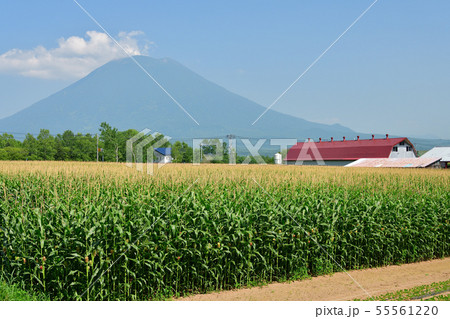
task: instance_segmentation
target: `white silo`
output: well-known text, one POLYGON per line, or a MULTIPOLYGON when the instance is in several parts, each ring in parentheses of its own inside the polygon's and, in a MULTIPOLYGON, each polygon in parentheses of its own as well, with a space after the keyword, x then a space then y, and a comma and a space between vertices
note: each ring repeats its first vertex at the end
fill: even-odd
POLYGON ((282 155, 280 153, 276 153, 274 156, 274 163, 277 165, 281 165, 282 163, 282 155))

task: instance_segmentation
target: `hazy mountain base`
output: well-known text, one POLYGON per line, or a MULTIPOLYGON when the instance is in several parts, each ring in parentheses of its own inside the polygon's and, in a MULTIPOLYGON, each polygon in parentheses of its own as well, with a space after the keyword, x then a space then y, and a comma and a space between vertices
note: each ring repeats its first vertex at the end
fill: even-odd
MULTIPOLYGON (((194 138, 218 138, 225 139, 229 133, 241 138, 251 138, 254 144, 258 138, 288 138, 303 141, 309 137, 317 141, 320 137, 325 140, 334 137, 336 141, 344 136, 348 139, 353 139, 358 135, 362 138, 371 138, 371 134, 358 133, 339 124, 327 125, 312 122, 270 110, 253 125, 254 121, 265 111, 265 107, 227 90, 209 81, 175 61, 170 59, 157 59, 141 56, 134 57, 180 104, 179 106, 129 58, 112 61, 95 70, 83 79, 11 116, 0 120, 0 133, 11 133, 19 140, 24 139, 26 132, 38 135, 41 129, 48 129, 53 135, 67 131, 96 134, 100 123, 106 122, 122 131, 130 129, 140 130, 147 128, 191 145, 194 138)), ((417 150, 428 150, 435 146, 450 145, 450 140, 418 139, 412 138, 417 150)), ((279 150, 279 146, 272 146, 268 140, 260 149, 261 155, 272 155, 279 150)), ((249 154, 248 149, 238 144, 238 153, 249 154)), ((375 137, 385 137, 383 133, 375 137)))
POLYGON ((112 61, 95 70, 87 76, 64 89, 7 118, 0 120, 0 130, 6 132, 37 133, 44 128, 55 134, 68 130, 84 133, 95 133, 99 123, 107 122, 120 130, 149 128, 169 136, 188 138, 203 137, 209 138, 231 134, 249 137, 286 137, 313 138, 345 135, 349 137, 357 134, 351 130, 338 124, 328 125, 311 122, 270 110, 256 123, 251 125, 266 108, 256 103, 229 91, 207 80, 175 61, 168 59, 155 59, 138 55, 135 59, 181 104, 178 105, 159 87, 129 58, 112 61))

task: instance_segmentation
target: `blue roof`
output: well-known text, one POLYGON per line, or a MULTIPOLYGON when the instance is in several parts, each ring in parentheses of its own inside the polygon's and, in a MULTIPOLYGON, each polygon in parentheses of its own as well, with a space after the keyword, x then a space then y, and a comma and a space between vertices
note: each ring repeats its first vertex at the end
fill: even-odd
POLYGON ((165 156, 170 156, 171 154, 171 148, 155 148, 154 150, 159 153, 165 156))

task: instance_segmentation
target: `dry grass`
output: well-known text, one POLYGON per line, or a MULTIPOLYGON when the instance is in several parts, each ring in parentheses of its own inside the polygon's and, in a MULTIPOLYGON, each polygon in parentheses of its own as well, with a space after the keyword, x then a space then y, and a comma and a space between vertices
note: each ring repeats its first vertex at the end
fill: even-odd
POLYGON ((38 174, 44 176, 52 176, 59 175, 89 178, 101 178, 112 181, 138 181, 147 183, 160 182, 190 181, 199 178, 201 183, 219 183, 223 181, 235 181, 254 185, 253 178, 267 186, 296 182, 297 183, 318 184, 323 183, 347 186, 351 185, 382 189, 389 189, 395 184, 402 188, 415 189, 419 191, 427 190, 428 186, 449 188, 450 182, 450 170, 437 169, 365 168, 328 167, 306 166, 248 165, 206 164, 199 165, 183 164, 167 164, 160 168, 155 164, 153 175, 146 174, 146 165, 144 165, 144 172, 140 172, 133 168, 126 167, 124 163, 66 162, 19 162, 10 162, 0 161, 0 173, 10 175, 22 175, 38 174))

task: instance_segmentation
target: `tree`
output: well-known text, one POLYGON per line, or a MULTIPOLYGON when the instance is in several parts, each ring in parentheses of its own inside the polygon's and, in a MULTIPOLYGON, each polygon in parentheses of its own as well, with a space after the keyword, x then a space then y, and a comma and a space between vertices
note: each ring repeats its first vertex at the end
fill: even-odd
POLYGON ((27 157, 27 150, 22 147, 16 147, 8 146, 4 148, 0 148, 0 160, 25 160, 27 157))
POLYGON ((56 145, 55 138, 51 135, 50 134, 49 130, 45 129, 41 129, 39 134, 37 138, 37 154, 40 159, 47 160, 53 160, 55 159, 56 149, 56 145))
POLYGON ((65 144, 63 138, 59 133, 55 138, 55 142, 56 144, 55 148, 56 148, 55 160, 59 161, 63 161, 70 160, 71 147, 65 146, 65 144))
POLYGON ((119 162, 119 150, 120 144, 118 130, 117 128, 112 128, 108 123, 104 122, 100 126, 100 140, 104 143, 104 147, 105 159, 108 161, 114 161, 119 162))
POLYGON ((0 135, 0 148, 11 147, 20 147, 22 146, 20 142, 14 139, 14 136, 10 134, 5 133, 2 135, 0 135))
POLYGON ((202 157, 201 161, 205 160, 212 163, 221 163, 223 160, 223 150, 224 144, 226 147, 226 143, 221 144, 219 140, 220 139, 206 139, 202 141, 201 146, 201 151, 202 157))
POLYGON ((118 132, 119 146, 119 161, 124 162, 126 161, 126 152, 127 152, 126 148, 126 144, 129 139, 133 137, 139 133, 138 131, 133 129, 129 129, 129 130, 118 132))
POLYGON ((176 163, 187 163, 191 162, 192 164, 193 156, 193 150, 189 145, 184 142, 176 141, 172 146, 172 152, 173 162, 176 163))
POLYGON ((75 137, 74 133, 70 130, 66 130, 59 138, 59 134, 57 137, 57 142, 60 142, 60 145, 58 145, 58 151, 60 152, 57 156, 59 160, 75 160, 73 161, 80 160, 76 157, 75 152, 75 137))
POLYGON ((73 160, 80 161, 92 161, 96 160, 97 148, 96 143, 97 145, 96 137, 89 134, 84 135, 79 133, 74 136, 73 142, 71 147, 73 160))
POLYGON ((33 135, 29 134, 27 134, 24 140, 23 145, 27 152, 27 158, 25 159, 33 160, 37 160, 41 159, 38 157, 38 143, 36 139, 33 135))
MULTIPOLYGON (((14 139, 13 135, 5 134, 0 135, 0 160, 47 160, 70 161, 96 161, 97 139, 95 135, 78 133, 76 134, 69 130, 64 131, 64 133, 52 136, 48 130, 42 128, 37 138, 31 134, 27 134, 23 143, 14 139)), ((100 125, 100 142, 99 147, 104 149, 105 160, 110 161, 123 162, 127 160, 126 155, 126 144, 129 139, 140 133, 137 130, 131 129, 124 131, 119 131, 105 122, 100 125)), ((173 161, 177 163, 193 163, 194 150, 185 142, 175 142, 173 146, 163 134, 158 133, 154 136, 150 135, 146 136, 135 142, 135 146, 145 140, 146 144, 142 149, 142 161, 147 162, 147 154, 151 154, 156 146, 163 148, 172 147, 172 153, 173 161)), ((210 161, 215 163, 217 162, 228 161, 227 154, 228 149, 226 143, 220 143, 216 138, 215 140, 206 140, 202 148, 203 152, 208 155, 210 161), (224 157, 222 161, 216 155, 221 156, 224 152, 224 157)), ((134 160, 136 160, 136 154, 134 154, 134 160)), ((197 148, 196 152, 201 151, 197 148)))

